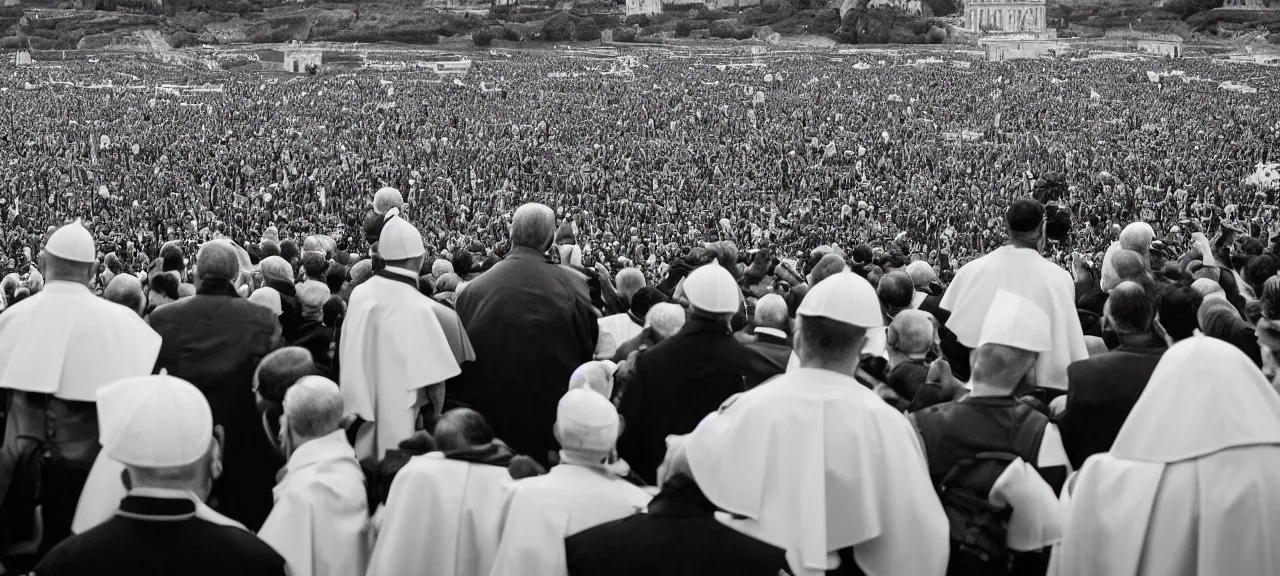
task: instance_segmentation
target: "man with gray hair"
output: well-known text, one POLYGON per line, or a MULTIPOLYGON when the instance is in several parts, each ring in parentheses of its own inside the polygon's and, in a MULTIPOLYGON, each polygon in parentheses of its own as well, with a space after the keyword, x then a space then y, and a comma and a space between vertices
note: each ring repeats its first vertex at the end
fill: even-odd
POLYGON ((310 280, 297 285, 297 291, 302 323, 298 326, 296 338, 289 344, 302 347, 308 350, 317 366, 327 374, 332 365, 332 346, 334 339, 334 327, 326 326, 323 321, 323 307, 331 296, 328 286, 320 282, 310 280))
POLYGON ((272 256, 261 260, 260 267, 264 287, 272 288, 280 294, 281 306, 282 311, 279 316, 282 332, 282 336, 286 342, 294 342, 298 336, 299 327, 302 323, 301 311, 295 284, 293 269, 287 260, 279 256, 272 256))
POLYGON ((237 447, 227 453, 224 473, 213 489, 221 512, 255 531, 265 519, 271 508, 270 490, 275 482, 274 449, 263 433, 253 391, 253 374, 260 361, 280 344, 280 328, 272 311, 239 297, 233 283, 240 275, 240 265, 235 246, 227 240, 215 240, 203 244, 197 254, 197 295, 153 310, 150 317, 151 326, 164 338, 155 367, 192 383, 205 394, 212 409, 215 423, 225 427, 228 444, 237 447))
POLYGON ((274 490, 275 505, 259 533, 261 538, 276 549, 287 561, 292 576, 342 576, 365 573, 368 556, 366 532, 369 514, 363 473, 341 426, 344 411, 341 393, 337 385, 329 379, 317 376, 307 376, 291 386, 285 394, 280 443, 288 459, 283 476, 274 490))
POLYGON ((138 313, 140 317, 145 313, 146 305, 146 300, 142 290, 141 282, 138 278, 129 274, 122 273, 114 276, 109 282, 103 292, 103 297, 107 300, 121 305, 138 313))
MULTIPOLYGON (((646 286, 646 281, 641 271, 636 268, 625 268, 617 273, 617 297, 624 311, 598 319, 600 331, 595 353, 596 358, 611 358, 617 351, 617 345, 636 337, 643 328, 643 320, 630 310, 630 304, 633 297, 637 292, 646 286)), ((600 274, 602 294, 612 289, 612 286, 605 287, 609 284, 607 274, 600 274)))
POLYGON ((574 369, 593 358, 599 330, 586 282, 576 273, 547 261, 546 255, 553 243, 557 218, 551 208, 531 202, 516 209, 509 232, 512 248, 503 260, 468 284, 457 296, 456 310, 474 348, 476 361, 464 365, 457 384, 448 390, 455 400, 488 416, 497 436, 506 439, 517 453, 528 454, 546 465, 557 445, 551 433, 555 407, 574 369))
POLYGON ((789 361, 792 351, 790 320, 787 304, 781 295, 767 294, 757 301, 753 320, 754 328, 754 340, 745 345, 760 354, 777 367, 777 374, 784 372, 789 361))

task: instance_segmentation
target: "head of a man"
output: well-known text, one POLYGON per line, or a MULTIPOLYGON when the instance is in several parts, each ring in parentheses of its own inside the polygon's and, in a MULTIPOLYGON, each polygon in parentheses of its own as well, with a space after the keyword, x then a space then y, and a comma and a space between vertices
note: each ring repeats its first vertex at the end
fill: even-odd
POLYGON ((46 281, 63 281, 88 285, 96 271, 97 263, 96 250, 92 236, 78 220, 58 229, 51 234, 46 244, 43 256, 43 274, 46 281))
POLYGON ((1048 315, 1040 306, 1020 295, 1001 289, 994 296, 983 325, 977 346, 971 354, 972 375, 971 380, 975 393, 981 391, 1020 396, 1034 388, 1036 384, 1034 369, 1040 354, 1052 350, 1051 322, 1048 315))
POLYGON ((344 407, 340 390, 336 383, 321 376, 308 376, 300 379, 286 391, 283 401, 283 415, 281 419, 280 441, 286 456, 290 456, 300 447, 310 441, 323 438, 340 430, 343 417, 344 407))
POLYGON ((883 326, 883 317, 875 291, 867 280, 851 272, 843 272, 827 278, 810 290, 797 310, 797 323, 794 341, 794 349, 802 367, 828 370, 852 377, 856 372, 867 337, 868 328, 883 326))
POLYGON ((915 292, 914 282, 907 273, 900 271, 893 271, 882 276, 876 288, 878 298, 885 315, 890 318, 911 306, 915 292))
POLYGON ((136 277, 128 274, 117 274, 108 284, 103 293, 103 297, 107 300, 119 304, 136 312, 141 316, 145 313, 146 303, 140 280, 136 277))
POLYGON ((293 269, 287 260, 280 256, 272 256, 262 260, 260 264, 260 269, 264 280, 268 282, 279 282, 292 284, 294 280, 293 269))
POLYGON ((1109 295, 1104 308, 1104 313, 1112 328, 1121 335, 1143 335, 1150 334, 1154 320, 1155 310, 1145 288, 1141 285, 1132 281, 1126 281, 1117 285, 1109 295))
POLYGON ((639 290, 646 286, 647 282, 642 272, 637 268, 624 268, 617 273, 615 278, 616 290, 624 302, 629 303, 634 294, 639 290))
POLYGON ((197 254, 196 279, 198 288, 215 283, 224 282, 229 285, 240 277, 240 265, 237 253, 233 244, 225 240, 216 240, 203 243, 197 254))
POLYGON ((618 365, 610 361, 590 361, 579 366, 570 377, 568 389, 583 388, 593 390, 607 398, 611 398, 613 393, 613 377, 618 365))
POLYGON ((906 359, 924 359, 935 349, 938 339, 937 330, 932 316, 928 313, 917 310, 904 310, 895 316, 886 331, 886 342, 890 356, 890 363, 895 365, 906 359))
POLYGON ((436 449, 442 452, 448 453, 466 450, 470 448, 487 445, 495 441, 494 432, 483 415, 469 408, 456 408, 443 414, 436 423, 433 432, 436 449))
POLYGON ((777 294, 767 294, 756 302, 753 319, 754 325, 758 328, 765 328, 782 331, 785 335, 790 333, 790 318, 786 301, 783 297, 777 294))
POLYGON ((298 285, 296 289, 303 319, 320 322, 323 318, 323 308, 331 295, 329 287, 319 281, 309 280, 298 285))
POLYGON ((378 247, 379 254, 385 261, 386 267, 411 272, 416 279, 425 257, 425 248, 420 231, 406 220, 399 217, 391 217, 384 225, 379 236, 378 247))
POLYGON ((398 189, 390 187, 383 187, 375 193, 373 201, 373 211, 379 215, 385 215, 391 209, 403 210, 403 197, 398 189))
POLYGON ((1158 318, 1161 325, 1170 339, 1174 342, 1181 341, 1192 336, 1198 327, 1198 313, 1204 297, 1200 292, 1185 284, 1180 284, 1166 291, 1160 299, 1158 305, 1158 318))
POLYGON ((616 409, 608 399, 592 389, 578 388, 569 390, 559 401, 554 429, 554 434, 562 449, 562 461, 576 461, 601 464, 612 454, 622 427, 616 409))
POLYGON ((253 385, 257 401, 257 408, 264 416, 264 420, 272 430, 271 440, 274 444, 278 439, 278 426, 283 410, 283 403, 286 391, 302 378, 320 374, 309 351, 298 346, 290 346, 273 351, 263 358, 254 373, 253 385))
POLYGON ((1031 198, 1019 198, 1014 201, 1006 212, 1006 224, 1010 242, 1013 246, 1021 248, 1041 249, 1044 240, 1045 218, 1045 209, 1042 203, 1031 198))
POLYGON ((816 285, 826 278, 831 276, 849 270, 845 261, 840 255, 832 253, 825 253, 818 261, 811 270, 807 278, 808 283, 811 287, 816 285))
POLYGON ((685 323, 687 318, 685 309, 677 304, 664 302, 652 306, 645 317, 645 325, 650 328, 655 337, 660 340, 666 339, 679 331, 685 323))
POLYGON ((913 285, 916 291, 927 293, 932 293, 933 284, 939 280, 932 267, 926 261, 920 260, 910 263, 906 268, 906 273, 911 277, 913 285))
POLYGON ((556 227, 556 219, 554 211, 548 206, 537 203, 527 203, 517 208, 513 216, 510 231, 512 246, 528 248, 541 252, 546 252, 553 244, 556 227))
POLYGON ((659 290, 653 287, 647 286, 643 286, 634 293, 629 300, 629 312, 637 319, 643 321, 647 316, 651 308, 657 304, 669 302, 669 298, 659 290))
POLYGON ((731 274, 718 264, 713 263, 704 265, 692 271, 684 282, 683 289, 690 306, 690 315, 728 326, 731 319, 738 312, 741 302, 741 291, 731 274))
POLYGON ((121 380, 101 388, 97 396, 97 410, 103 417, 101 432, 103 451, 126 468, 126 482, 131 489, 154 488, 190 492, 206 500, 222 469, 222 428, 214 425, 210 406, 203 393, 189 383, 167 375, 163 374, 121 380))

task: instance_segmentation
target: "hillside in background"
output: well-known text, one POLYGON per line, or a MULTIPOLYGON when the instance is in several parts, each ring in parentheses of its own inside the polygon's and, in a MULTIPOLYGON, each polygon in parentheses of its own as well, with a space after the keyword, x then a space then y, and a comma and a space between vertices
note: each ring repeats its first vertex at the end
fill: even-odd
MULTIPOLYGON (((623 6, 610 0, 559 1, 492 8, 479 0, 434 0, 427 2, 380 0, 335 0, 283 3, 272 0, 18 0, 0 0, 9 5, 0 8, 0 49, 179 48, 197 46, 298 41, 387 42, 428 45, 450 40, 484 46, 497 42, 559 41, 598 41, 605 30, 615 42, 658 41, 669 38, 708 38, 773 41, 780 35, 811 37, 849 43, 947 43, 969 41, 953 17, 963 10, 962 0, 923 0, 923 15, 909 15, 887 6, 869 8, 864 0, 840 19, 840 0, 762 0, 758 5, 741 10, 708 10, 704 5, 686 5, 659 15, 623 17, 623 6)), ((1192 42, 1248 38, 1280 45, 1280 11, 1223 9, 1221 0, 1156 0, 1158 7, 1149 0, 1050 0, 1049 19, 1063 37, 1099 37, 1109 30, 1121 29, 1176 34, 1192 42)))

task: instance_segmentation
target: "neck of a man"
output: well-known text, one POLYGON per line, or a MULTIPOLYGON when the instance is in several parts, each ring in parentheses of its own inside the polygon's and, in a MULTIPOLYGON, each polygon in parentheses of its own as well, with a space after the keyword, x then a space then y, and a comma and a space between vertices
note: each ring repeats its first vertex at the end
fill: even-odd
POLYGON ((970 397, 990 397, 1013 396, 1013 391, 1010 387, 987 383, 977 376, 970 380, 970 397))
POLYGON ((859 361, 857 358, 853 359, 846 359, 828 360, 816 358, 801 358, 800 364, 802 368, 826 370, 851 377, 855 377, 857 370, 859 361))
POLYGON ((77 284, 87 287, 89 287, 89 279, 85 278, 75 278, 58 274, 50 273, 50 275, 46 277, 46 282, 61 282, 77 284))
POLYGON ((1129 333, 1118 333, 1119 340, 1122 346, 1141 347, 1149 346, 1155 342, 1153 335, 1149 332, 1137 333, 1129 333))

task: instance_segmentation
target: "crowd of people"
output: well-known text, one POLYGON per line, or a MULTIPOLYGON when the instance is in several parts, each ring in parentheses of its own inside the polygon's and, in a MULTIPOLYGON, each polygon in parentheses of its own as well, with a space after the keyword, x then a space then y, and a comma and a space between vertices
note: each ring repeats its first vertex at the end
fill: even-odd
POLYGON ((215 574, 519 576, 865 574, 914 576, 1275 574, 1280 504, 1280 241, 1273 212, 1277 189, 1242 180, 1275 151, 1280 125, 1265 102, 1278 77, 1249 71, 1256 94, 1219 89, 1242 69, 1210 59, 1177 62, 1182 74, 1147 77, 1154 60, 1099 59, 948 65, 893 54, 778 57, 762 67, 650 53, 626 72, 599 60, 538 53, 478 62, 464 81, 432 82, 406 72, 336 71, 294 79, 194 72, 140 60, 47 64, 16 71, 0 89, 11 113, 2 208, 5 277, 0 282, 0 383, 5 431, 0 456, 0 574, 215 574), (162 90, 129 88, 143 81, 173 82, 162 90))

